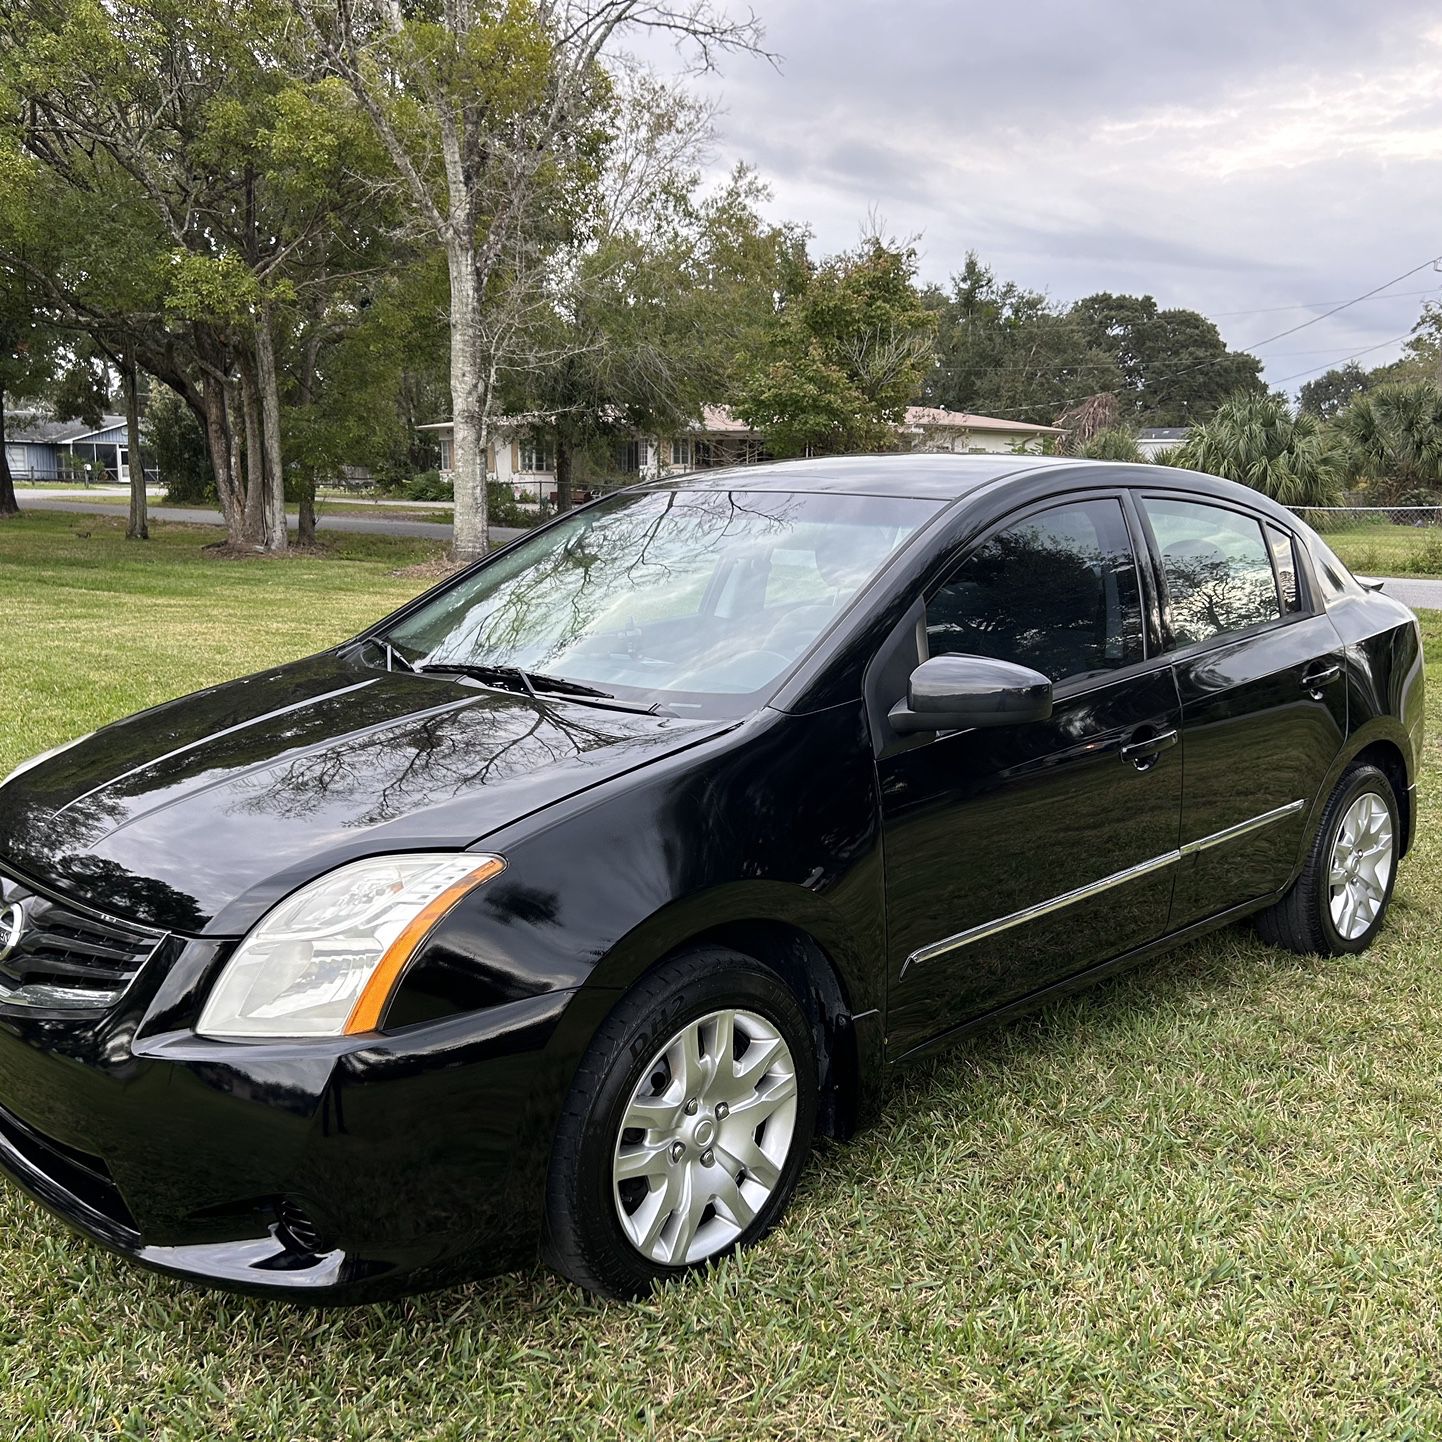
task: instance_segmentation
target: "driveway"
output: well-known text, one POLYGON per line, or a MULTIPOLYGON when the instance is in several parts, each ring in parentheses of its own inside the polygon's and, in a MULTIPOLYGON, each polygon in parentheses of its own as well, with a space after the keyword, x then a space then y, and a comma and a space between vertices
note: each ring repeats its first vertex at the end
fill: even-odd
POLYGON ((1408 579, 1398 578, 1384 580, 1384 594, 1390 595, 1413 609, 1442 609, 1442 579, 1408 579))
MULTIPOLYGON (((443 543, 452 540, 453 529, 450 524, 381 516, 341 515, 328 510, 322 516, 318 529, 323 533, 328 531, 361 532, 417 539, 428 539, 443 543)), ((45 510, 123 516, 124 509, 113 504, 85 500, 78 497, 20 496, 22 510, 45 510)), ((151 505, 148 512, 152 520, 221 526, 224 520, 218 511, 200 507, 151 505)), ((492 527, 489 534, 492 545, 505 545, 525 533, 521 528, 492 527)), ((292 515, 287 518, 292 531, 298 526, 297 516, 292 515)))

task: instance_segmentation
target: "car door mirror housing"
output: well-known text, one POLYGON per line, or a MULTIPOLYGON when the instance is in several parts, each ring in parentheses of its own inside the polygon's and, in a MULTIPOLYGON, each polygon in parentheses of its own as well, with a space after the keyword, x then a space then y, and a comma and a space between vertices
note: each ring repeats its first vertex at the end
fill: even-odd
POLYGON ((1022 724, 1049 718, 1053 707, 1052 684, 1047 677, 1027 667, 987 657, 954 654, 932 657, 918 665, 909 678, 907 698, 893 706, 888 717, 893 730, 903 734, 1022 724))

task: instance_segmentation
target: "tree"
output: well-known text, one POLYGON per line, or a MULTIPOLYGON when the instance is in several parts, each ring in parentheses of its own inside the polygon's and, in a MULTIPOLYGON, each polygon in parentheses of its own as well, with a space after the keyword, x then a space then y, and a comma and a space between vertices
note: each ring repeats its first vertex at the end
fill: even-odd
POLYGON ((1074 317, 1058 309, 1043 294, 1000 279, 970 251, 962 271, 953 276, 949 293, 930 286, 924 296, 937 316, 937 363, 925 383, 922 399, 935 406, 1049 424, 1070 398, 1120 389, 1121 376, 1113 356, 1095 344, 1074 317))
POLYGON ((1243 390, 1224 400, 1210 420, 1198 426, 1166 457, 1164 462, 1217 475, 1257 489, 1282 504, 1293 507, 1320 507, 1336 504, 1345 471, 1345 458, 1334 436, 1314 415, 1293 413, 1283 397, 1243 390))
POLYGON ((1301 411, 1324 420, 1333 420, 1355 399, 1369 390, 1376 383, 1372 375, 1353 360, 1340 367, 1334 367, 1300 387, 1298 402, 1301 411))
POLYGON ((1102 292, 1080 299, 1068 313, 1093 348, 1113 358, 1120 375, 1119 397, 1123 418, 1132 425, 1187 426, 1209 415, 1229 395, 1263 390, 1260 360, 1250 354, 1229 351, 1215 325, 1197 312, 1184 309, 1159 309, 1153 297, 1118 295, 1102 292))
POLYGON ((1421 494, 1431 503, 1442 480, 1442 390, 1429 380, 1384 383, 1355 398, 1338 420, 1338 431, 1350 449, 1349 475, 1391 500, 1421 494))
POLYGON ((508 379, 516 411, 535 416, 537 434, 548 437, 554 448, 558 504, 563 511, 571 505, 573 464, 576 453, 600 447, 610 437, 634 433, 663 434, 698 416, 705 401, 715 398, 722 373, 715 336, 691 262, 697 250, 696 167, 710 136, 710 112, 693 100, 670 91, 643 72, 623 78, 618 87, 617 125, 603 155, 590 214, 558 257, 552 305, 519 346, 508 379))
POLYGON ((53 373, 56 335, 38 319, 29 293, 21 281, 0 271, 0 520, 19 514, 19 507, 4 445, 8 412, 14 402, 36 397, 49 381, 53 373))
POLYGON ((158 389, 148 399, 143 425, 143 440, 154 461, 168 501, 197 503, 215 500, 215 482, 205 435, 193 412, 172 390, 158 389))
POLYGON ((1073 453, 1084 459, 1138 464, 1144 461, 1133 432, 1120 427, 1112 427, 1096 432, 1073 453))
POLYGON ((771 449, 778 455, 820 454, 888 448, 895 444, 895 430, 934 362, 935 317, 915 287, 916 255, 914 247, 891 243, 873 234, 855 250, 828 259, 816 268, 803 292, 782 309, 773 326, 770 341, 740 384, 736 408, 741 417, 764 434, 771 449))
POLYGON ((285 14, 258 0, 38 0, 20 7, 4 2, 0 42, 0 110, 10 118, 0 131, 0 258, 34 282, 62 323, 84 330, 126 376, 141 368, 179 393, 205 427, 219 503, 233 542, 271 550, 287 545, 280 417, 283 351, 320 313, 331 328, 336 317, 314 299, 329 292, 334 275, 356 276, 381 266, 374 240, 388 232, 388 201, 371 182, 380 157, 372 129, 338 81, 309 74, 285 14))
POLYGON ((735 23, 701 0, 510 0, 496 5, 446 3, 437 9, 404 7, 399 0, 362 0, 337 8, 321 0, 296 0, 312 37, 370 117, 413 209, 416 224, 445 248, 449 283, 456 554, 469 559, 486 548, 485 443, 517 334, 543 309, 547 262, 566 239, 566 217, 583 210, 610 115, 613 82, 605 63, 627 33, 659 29, 691 45, 699 64, 709 67, 717 50, 754 50, 759 32, 753 19, 735 23))

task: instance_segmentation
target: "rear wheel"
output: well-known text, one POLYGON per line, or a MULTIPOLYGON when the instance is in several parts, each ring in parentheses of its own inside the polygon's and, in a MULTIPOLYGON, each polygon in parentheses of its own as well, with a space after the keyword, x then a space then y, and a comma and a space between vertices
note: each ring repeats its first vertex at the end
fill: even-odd
POLYGON ((727 949, 707 948, 669 962, 636 985, 602 1026, 586 1055, 558 1128, 548 1181, 545 1252, 547 1260, 572 1281, 604 1295, 635 1298, 664 1281, 757 1240, 778 1221, 790 1199, 810 1146, 816 1111, 817 1070, 809 1023, 790 987, 760 963, 727 949))
POLYGON ((1328 955, 1360 952, 1368 946, 1381 928, 1393 889, 1397 856, 1398 808, 1395 793, 1384 771, 1365 763, 1344 774, 1331 796, 1301 874, 1287 894, 1258 918, 1258 930, 1265 940, 1298 952, 1328 955))

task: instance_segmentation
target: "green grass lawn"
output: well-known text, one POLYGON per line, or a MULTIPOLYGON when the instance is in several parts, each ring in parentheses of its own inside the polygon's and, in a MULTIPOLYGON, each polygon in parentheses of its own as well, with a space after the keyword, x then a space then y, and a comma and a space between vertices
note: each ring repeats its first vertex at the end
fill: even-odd
MULTIPOLYGON (((1273 951, 1233 928, 898 1076, 879 1125, 814 1159, 786 1226, 750 1255, 633 1308, 596 1303, 538 1269, 389 1306, 324 1313, 205 1292, 135 1270, 67 1231, 11 1188, 0 1184, 0 1439, 145 1438, 364 1439, 661 1436, 690 1438, 975 1437, 1442 1437, 1442 879, 1442 779, 1430 741, 1418 847, 1405 866, 1387 933, 1366 956, 1326 962, 1273 951)), ((148 547, 127 546, 113 523, 47 513, 0 525, 0 771, 31 752, 144 704, 335 641, 421 585, 389 574, 421 550, 367 537, 343 537, 338 559, 223 561, 200 557, 197 530, 161 527, 148 547)), ((1442 678, 1432 664, 1432 737, 1442 736, 1442 678)), ((1442 658, 1442 615, 1427 624, 1432 655, 1442 658)))
MULTIPOLYGON (((1442 525, 1411 526, 1371 520, 1334 527, 1324 522, 1320 533, 1341 559, 1354 571, 1365 575, 1434 577, 1442 576, 1442 525)), ((1315 525, 1318 516, 1303 516, 1315 525)))

